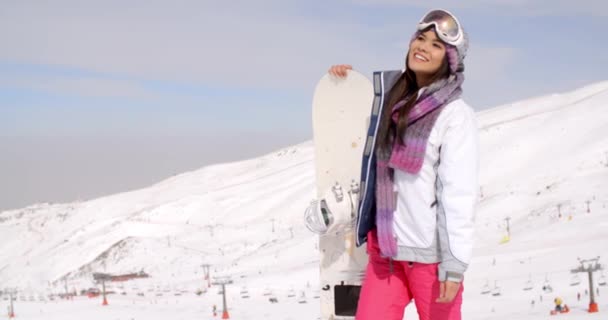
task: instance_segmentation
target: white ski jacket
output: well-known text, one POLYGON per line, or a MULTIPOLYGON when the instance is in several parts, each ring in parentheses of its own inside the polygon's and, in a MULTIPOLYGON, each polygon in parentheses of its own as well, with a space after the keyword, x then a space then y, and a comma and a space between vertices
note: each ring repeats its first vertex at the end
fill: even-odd
MULTIPOLYGON (((475 209, 478 197, 479 145, 478 128, 474 110, 460 98, 448 104, 440 114, 430 134, 423 165, 419 173, 414 175, 395 169, 394 189, 397 193, 397 201, 393 227, 398 246, 398 253, 395 260, 429 263, 439 262, 439 280, 461 281, 471 259, 473 246, 475 209)), ((362 188, 357 219, 357 245, 361 245, 367 241, 367 232, 375 227, 375 151, 378 123, 391 88, 402 71, 374 72, 374 91, 375 95, 368 132, 368 138, 363 156, 361 183, 362 188)))
POLYGON ((478 155, 479 143, 475 111, 462 100, 458 99, 448 104, 440 114, 430 134, 422 168, 418 174, 412 174, 399 170, 395 170, 394 190, 397 194, 397 204, 394 216, 394 233, 397 238, 398 254, 394 259, 427 263, 441 262, 439 266, 439 280, 460 281, 470 261, 473 247, 475 208, 478 197, 478 176, 479 164, 478 155))

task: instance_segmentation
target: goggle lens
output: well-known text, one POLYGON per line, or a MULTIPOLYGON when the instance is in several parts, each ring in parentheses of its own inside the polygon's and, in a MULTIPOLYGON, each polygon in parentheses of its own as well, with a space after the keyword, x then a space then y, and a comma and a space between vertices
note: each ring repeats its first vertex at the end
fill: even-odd
POLYGON ((437 32, 442 34, 450 39, 455 39, 459 37, 460 27, 458 23, 451 14, 442 10, 433 10, 424 16, 420 23, 426 25, 434 24, 437 32))

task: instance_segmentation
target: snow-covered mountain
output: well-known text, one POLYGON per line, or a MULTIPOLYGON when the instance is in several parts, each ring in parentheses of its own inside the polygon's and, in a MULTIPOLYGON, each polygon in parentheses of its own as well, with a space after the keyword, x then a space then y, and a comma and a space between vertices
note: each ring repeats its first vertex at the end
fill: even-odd
MULTIPOLYGON (((213 166, 175 176, 150 187, 80 203, 60 204, 40 204, 23 209, 3 212, 0 216, 2 242, 0 261, 0 282, 10 286, 40 286, 64 277, 89 276, 91 272, 110 272, 117 273, 143 270, 162 279, 173 274, 192 274, 195 269, 200 272, 202 263, 214 265, 214 269, 226 269, 245 260, 255 265, 261 254, 274 255, 306 240, 309 245, 308 251, 314 250, 313 236, 301 228, 302 213, 313 195, 312 143, 305 143, 252 160, 213 166)), ((311 263, 313 253, 300 262, 311 263)))
MULTIPOLYGON (((71 287, 86 288, 92 285, 92 272, 128 273, 143 270, 152 276, 139 286, 197 289, 202 287, 202 264, 210 264, 212 276, 230 274, 238 287, 246 286, 253 296, 234 312, 246 319, 260 319, 246 312, 268 302, 261 292, 271 287, 276 292, 287 292, 292 289, 313 294, 318 281, 317 238, 303 226, 303 210, 314 196, 314 152, 312 142, 305 142, 255 159, 212 166, 175 176, 147 188, 78 203, 34 205, 23 209, 0 212, 0 287, 18 287, 21 291, 34 293, 63 290, 65 278, 71 287)), ((577 258, 600 258, 605 264, 608 254, 608 143, 608 82, 602 82, 567 93, 517 102, 478 113, 481 142, 481 195, 477 216, 477 240, 472 264, 466 274, 464 314, 466 319, 534 319, 547 314, 555 295, 561 295, 573 310, 568 316, 585 315, 586 301, 576 301, 576 294, 585 292, 586 275, 578 275, 583 281, 576 286, 570 270, 578 266, 577 258), (512 240, 502 244, 508 218, 512 240), (487 286, 501 292, 500 296, 479 293, 487 286), (540 288, 543 283, 551 283, 553 294, 544 293, 540 288), (522 290, 529 282, 535 286, 532 290, 522 290)), ((318 316, 317 303, 296 306, 306 311, 306 317, 291 307, 292 317, 268 315, 265 319, 312 319, 318 316)), ((406 316, 415 319, 413 307, 408 307, 406 316)), ((608 305, 600 295, 600 311, 608 305)), ((236 289, 232 300, 239 300, 236 289)))

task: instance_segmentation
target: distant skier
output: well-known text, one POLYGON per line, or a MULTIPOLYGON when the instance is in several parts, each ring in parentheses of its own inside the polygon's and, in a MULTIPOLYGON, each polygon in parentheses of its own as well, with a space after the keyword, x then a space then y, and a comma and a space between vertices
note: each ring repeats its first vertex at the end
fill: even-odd
POLYGON ((569 312, 569 307, 566 305, 565 304, 562 306, 563 301, 560 297, 556 297, 554 300, 555 304, 555 310, 550 314, 565 313, 569 312))
POLYGON ((555 311, 560 312, 562 311, 562 302, 563 302, 561 298, 557 297, 554 299, 555 307, 555 311))
POLYGON ((579 291, 577 294, 577 300, 580 301, 581 296, 579 291))

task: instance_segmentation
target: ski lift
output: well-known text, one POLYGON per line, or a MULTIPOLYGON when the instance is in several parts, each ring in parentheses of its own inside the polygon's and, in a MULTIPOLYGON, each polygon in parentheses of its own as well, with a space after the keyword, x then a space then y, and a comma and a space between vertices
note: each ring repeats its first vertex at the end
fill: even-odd
POLYGON ((601 286, 606 286, 606 279, 602 271, 602 274, 598 281, 598 284, 601 286))
POLYGON ((241 298, 246 299, 250 297, 249 292, 246 287, 243 287, 240 293, 241 294, 241 298))
POLYGON ((299 304, 303 304, 307 303, 306 296, 305 297, 305 292, 303 291, 300 292, 300 298, 299 296, 298 302, 299 304))
POLYGON ((524 288, 523 289, 524 291, 528 291, 533 289, 533 283, 531 279, 531 277, 525 284, 524 288))
POLYGON ((579 276, 577 275, 575 275, 571 280, 570 285, 573 286, 579 285, 581 281, 579 276))
POLYGON ((546 275, 543 285, 542 290, 546 293, 552 293, 553 291, 552 286, 551 286, 547 276, 546 275))
POLYGON ((487 280, 485 285, 484 285, 482 289, 481 294, 487 294, 491 292, 491 289, 489 285, 489 281, 487 280))
POLYGON ((495 281, 495 285, 494 289, 493 289, 491 294, 493 295, 491 296, 500 296, 501 294, 500 287, 497 286, 497 281, 495 281))
POLYGON ((264 290, 263 295, 264 296, 271 296, 272 294, 272 292, 270 288, 268 287, 264 290))

